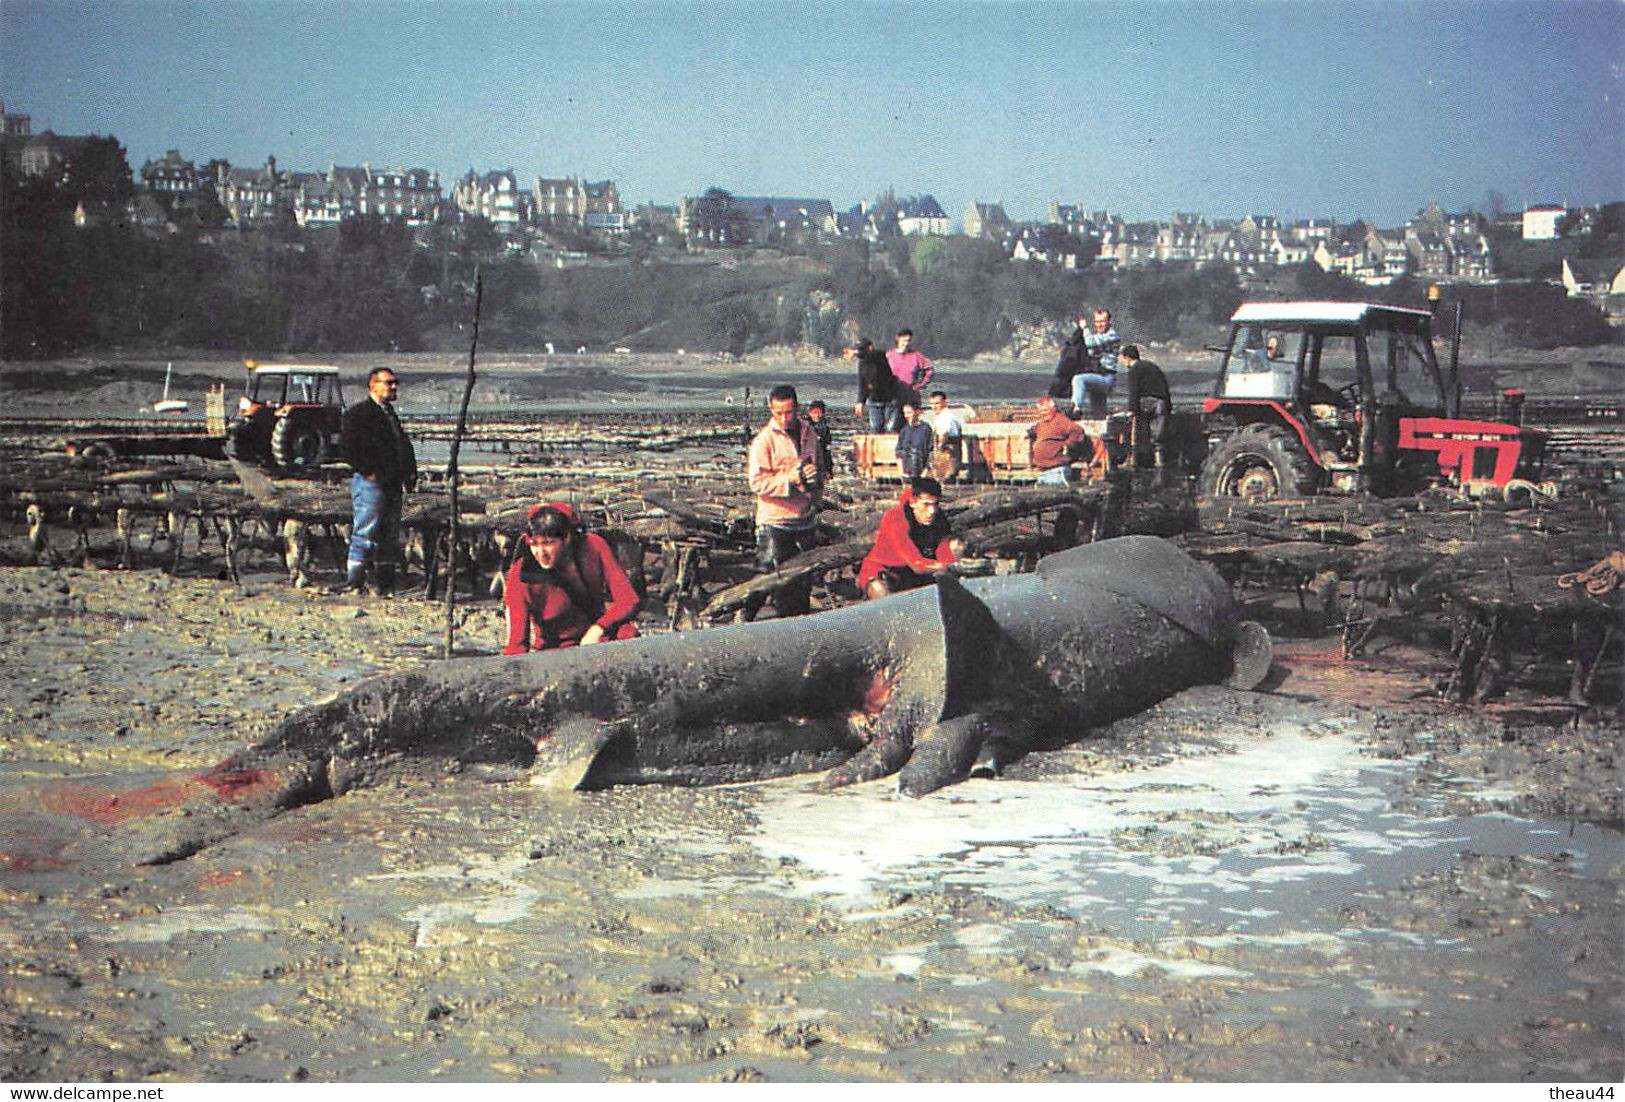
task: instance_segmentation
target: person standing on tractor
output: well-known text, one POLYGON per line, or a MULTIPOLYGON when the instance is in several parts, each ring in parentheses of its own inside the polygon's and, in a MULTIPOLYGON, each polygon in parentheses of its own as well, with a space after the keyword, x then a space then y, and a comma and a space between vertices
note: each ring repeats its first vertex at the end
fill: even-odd
POLYGON ((570 505, 550 502, 531 508, 521 540, 523 549, 507 574, 504 598, 508 634, 503 653, 508 655, 634 638, 639 634, 634 621, 640 597, 604 537, 584 531, 570 505))
POLYGON ((394 409, 400 385, 392 368, 376 367, 368 375, 368 398, 348 408, 344 414, 341 439, 344 455, 354 471, 350 485, 353 515, 344 592, 362 592, 370 567, 377 595, 387 598, 393 595, 400 552, 400 521, 405 490, 414 488, 418 473, 414 449, 394 409))
POLYGON ((1087 395, 1089 415, 1094 418, 1106 417, 1108 397, 1116 378, 1120 345, 1120 338, 1108 310, 1101 308, 1093 312, 1092 331, 1084 333, 1084 343, 1088 359, 1087 369, 1072 377, 1072 399, 1075 414, 1082 413, 1087 395))
POLYGON ((1123 345, 1120 356, 1120 373, 1127 376, 1127 405, 1131 417, 1130 444, 1134 465, 1142 467, 1164 466, 1167 460, 1165 446, 1171 410, 1171 398, 1166 376, 1156 363, 1141 358, 1136 344, 1123 345))

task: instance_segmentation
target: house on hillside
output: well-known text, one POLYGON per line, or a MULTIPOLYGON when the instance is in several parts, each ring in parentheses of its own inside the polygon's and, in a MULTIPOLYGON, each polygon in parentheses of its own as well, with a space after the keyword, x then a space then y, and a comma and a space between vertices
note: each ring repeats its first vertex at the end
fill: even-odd
POLYGON ((1322 270, 1332 273, 1340 274, 1352 279, 1359 278, 1359 274, 1365 266, 1365 250, 1361 245, 1344 241, 1325 239, 1317 243, 1312 258, 1322 270))
POLYGON ((1270 258, 1270 263, 1276 266, 1293 266, 1307 262, 1312 256, 1313 248, 1322 238, 1301 239, 1293 235, 1283 236, 1275 240, 1266 250, 1270 258))
POLYGON ((1613 295, 1625 295, 1625 257, 1596 258, 1563 257, 1561 277, 1569 297, 1603 297, 1613 295))
POLYGON ((0 155, 6 167, 15 172, 20 172, 20 156, 22 148, 32 136, 32 122, 31 115, 6 111, 3 99, 0 99, 0 155))
POLYGON ((572 176, 564 178, 535 178, 532 191, 535 221, 544 225, 568 227, 602 233, 617 234, 625 232, 629 223, 620 201, 617 185, 611 180, 591 181, 572 176))
POLYGON ((908 196, 897 201, 897 222, 898 232, 905 236, 947 236, 950 230, 950 219, 933 195, 908 196))
POLYGON ((1121 268, 1143 266, 1155 259, 1157 225, 1153 223, 1128 223, 1118 218, 1102 231, 1100 251, 1096 262, 1121 268))
POLYGON ((294 218, 295 190, 303 181, 295 181, 293 174, 278 169, 275 156, 270 156, 263 167, 251 168, 222 165, 216 182, 217 194, 231 222, 240 227, 266 222, 281 216, 294 218))
POLYGON ((802 235, 833 236, 836 231, 836 218, 831 200, 764 196, 733 196, 730 201, 731 209, 744 216, 750 227, 750 240, 762 243, 774 243, 802 235))
POLYGON ((1200 215, 1176 212, 1170 221, 1157 225, 1155 237, 1155 258, 1165 262, 1194 261, 1200 258, 1207 228, 1200 215))
POLYGON ((1203 249, 1209 260, 1225 265, 1243 277, 1257 275, 1262 269, 1274 265, 1273 245, 1260 240, 1256 233, 1244 232, 1237 228, 1221 234, 1216 241, 1210 236, 1204 236, 1203 249))
POLYGON ((1449 241, 1452 252, 1452 273, 1454 278, 1461 281, 1484 281, 1494 278, 1493 254, 1488 238, 1482 232, 1471 236, 1463 235, 1452 236, 1449 241))
POLYGON ((295 216, 301 226, 335 225, 355 216, 372 216, 401 220, 413 225, 425 225, 435 220, 441 199, 438 174, 424 169, 375 168, 369 164, 351 167, 331 165, 327 174, 300 175, 296 196, 295 216))
MULTIPOLYGON (((170 211, 155 193, 148 191, 140 191, 127 202, 123 214, 123 220, 130 226, 151 235, 174 234, 179 231, 171 216, 170 211)), ((85 206, 81 203, 76 213, 76 223, 81 216, 85 206)))
POLYGON ((1470 240, 1483 234, 1485 228, 1484 219, 1475 212, 1455 213, 1445 212, 1437 201, 1433 201, 1406 225, 1422 230, 1427 230, 1451 240, 1470 240))
POLYGON ((1387 284, 1409 272, 1411 257, 1403 233, 1395 231, 1385 231, 1369 228, 1364 243, 1365 265, 1370 274, 1363 281, 1374 284, 1387 284))
POLYGON ((1447 279, 1453 272, 1453 251, 1445 237, 1428 229, 1408 228, 1405 232, 1405 243, 1411 259, 1411 271, 1420 278, 1428 280, 1447 279))
POLYGON ((200 187, 201 180, 194 162, 182 157, 176 149, 167 151, 163 158, 145 161, 138 172, 143 186, 147 191, 164 196, 176 207, 186 207, 194 204, 200 187))
POLYGON ((1336 231, 1337 225, 1333 219, 1303 219, 1294 222, 1291 228, 1291 234, 1297 241, 1306 244, 1311 252, 1316 242, 1330 239, 1336 231))
POLYGON ((1025 226, 1019 231, 1011 253, 1011 260, 1047 264, 1074 271, 1078 266, 1081 252, 1079 240, 1052 222, 1036 226, 1025 226))
POLYGON ((1091 218, 1089 213, 1076 204, 1062 204, 1052 200, 1049 207, 1048 218, 1049 223, 1060 225, 1066 232, 1079 237, 1098 236, 1097 226, 1104 223, 1105 219, 1099 224, 1091 218))
POLYGON ((89 140, 89 136, 70 136, 58 135, 48 129, 27 139, 22 143, 18 157, 18 167, 23 176, 44 177, 54 177, 60 175, 63 165, 89 140))
POLYGON ((1542 204, 1525 208, 1522 218, 1522 236, 1524 240, 1553 240, 1559 237, 1558 223, 1568 211, 1562 205, 1542 204))
POLYGON ((533 194, 519 188, 514 170, 495 170, 478 175, 472 168, 453 185, 451 197, 454 208, 461 213, 486 218, 498 233, 516 234, 520 227, 532 220, 533 194))
POLYGON ((1013 224, 1000 203, 984 203, 973 199, 964 218, 963 228, 966 236, 1002 242, 1013 233, 1013 224))
POLYGON ((1237 223, 1236 232, 1244 238, 1250 239, 1260 248, 1267 250, 1280 238, 1282 231, 1279 219, 1276 215, 1265 215, 1249 214, 1237 223))
POLYGON ((836 236, 845 239, 866 238, 870 240, 876 240, 870 211, 864 203, 858 203, 847 210, 836 213, 836 236))

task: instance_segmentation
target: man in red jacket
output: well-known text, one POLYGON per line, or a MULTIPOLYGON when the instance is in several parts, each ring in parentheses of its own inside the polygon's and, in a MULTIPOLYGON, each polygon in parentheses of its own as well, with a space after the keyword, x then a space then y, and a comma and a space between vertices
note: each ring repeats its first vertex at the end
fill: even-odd
POLYGON ((936 479, 917 476, 903 491, 899 503, 884 514, 878 528, 875 546, 859 567, 858 583, 867 598, 871 599, 930 584, 963 554, 963 541, 952 535, 949 523, 940 510, 941 486, 936 479))
POLYGON ((523 538, 524 551, 509 570, 506 585, 507 639, 504 655, 633 638, 639 635, 634 620, 640 598, 603 537, 582 531, 569 504, 547 503, 530 509, 523 538))

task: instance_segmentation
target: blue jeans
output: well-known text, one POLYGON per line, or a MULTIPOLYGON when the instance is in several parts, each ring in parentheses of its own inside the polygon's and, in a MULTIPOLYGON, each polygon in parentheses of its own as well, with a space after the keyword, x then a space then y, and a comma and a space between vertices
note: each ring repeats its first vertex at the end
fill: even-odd
POLYGON ((399 557, 399 535, 403 496, 400 489, 391 489, 358 473, 352 476, 350 487, 353 509, 353 521, 348 556, 349 566, 384 563, 393 565, 399 557))
POLYGON ((866 400, 864 406, 870 433, 896 432, 901 424, 900 403, 896 400, 885 402, 866 400))
POLYGON ((1087 393, 1090 414, 1095 417, 1105 416, 1107 409, 1107 399, 1115 380, 1115 374, 1080 373, 1072 378, 1072 402, 1075 410, 1083 410, 1087 393))
POLYGON ((1043 470, 1038 476, 1035 484, 1041 485, 1066 486, 1069 480, 1070 470, 1070 465, 1063 465, 1043 470))

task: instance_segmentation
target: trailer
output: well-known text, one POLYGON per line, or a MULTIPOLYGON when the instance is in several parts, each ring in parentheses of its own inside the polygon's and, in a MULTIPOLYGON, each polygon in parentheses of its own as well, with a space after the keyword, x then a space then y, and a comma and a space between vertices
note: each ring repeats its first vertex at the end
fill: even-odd
MULTIPOLYGON (((1040 472, 1031 465, 1031 441, 1027 438, 1034 421, 1001 419, 989 421, 963 421, 963 465, 958 477, 960 482, 1032 484, 1040 472)), ((862 433, 854 435, 857 476, 866 480, 901 481, 903 477, 896 456, 896 435, 891 433, 862 433)), ((1089 462, 1073 462, 1074 480, 1086 482, 1104 478, 1111 465, 1106 442, 1108 429, 1106 420, 1084 420, 1079 423, 1094 446, 1094 454, 1089 462)))

